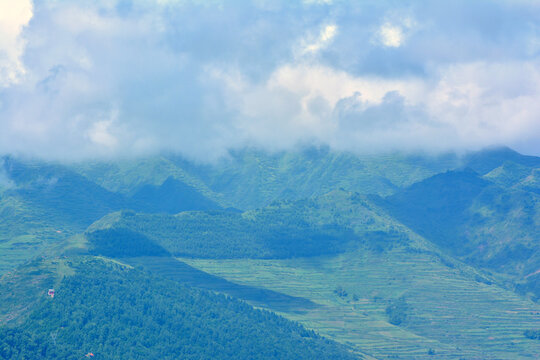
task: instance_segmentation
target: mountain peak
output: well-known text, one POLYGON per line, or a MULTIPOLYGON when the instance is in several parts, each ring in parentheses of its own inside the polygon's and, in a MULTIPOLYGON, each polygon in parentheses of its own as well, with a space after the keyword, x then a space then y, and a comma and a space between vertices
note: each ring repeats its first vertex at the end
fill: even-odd
POLYGON ((484 175, 508 161, 525 166, 532 167, 536 167, 540 166, 540 157, 524 155, 504 146, 500 146, 498 147, 492 147, 476 152, 468 154, 464 157, 464 165, 473 169, 482 175, 484 175))

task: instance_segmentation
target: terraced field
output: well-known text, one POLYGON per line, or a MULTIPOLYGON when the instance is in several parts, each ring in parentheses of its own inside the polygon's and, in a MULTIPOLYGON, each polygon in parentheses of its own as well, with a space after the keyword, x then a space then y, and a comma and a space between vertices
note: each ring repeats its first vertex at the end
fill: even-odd
POLYGON ((5 273, 14 269, 19 265, 41 254, 49 247, 62 242, 67 236, 63 233, 58 233, 53 229, 46 229, 42 231, 32 234, 19 235, 9 238, 0 238, 0 254, 2 255, 0 258, 0 276, 5 273))
POLYGON ((167 257, 137 257, 120 259, 122 262, 133 266, 140 266, 151 272, 162 276, 166 278, 204 289, 221 292, 238 298, 246 300, 257 306, 265 307, 280 311, 291 312, 303 312, 318 306, 311 301, 300 297, 287 295, 260 287, 236 284, 219 277, 214 276, 190 266, 183 262, 173 258, 167 257))
POLYGON ((456 266, 443 264, 433 253, 412 253, 402 248, 396 248, 384 254, 376 254, 366 251, 351 252, 334 257, 284 260, 207 260, 181 259, 197 268, 239 284, 265 287, 272 290, 294 296, 306 298, 322 306, 299 313, 280 312, 285 316, 336 340, 353 345, 379 359, 401 358, 406 359, 436 358, 441 359, 538 359, 540 355, 540 342, 523 337, 523 330, 539 327, 540 321, 540 306, 496 285, 488 285, 490 279, 461 264, 456 266), (399 326, 390 324, 385 310, 390 303, 401 296, 405 297, 408 307, 406 320, 399 326), (335 291, 337 287, 346 291, 347 296, 339 296, 335 291))

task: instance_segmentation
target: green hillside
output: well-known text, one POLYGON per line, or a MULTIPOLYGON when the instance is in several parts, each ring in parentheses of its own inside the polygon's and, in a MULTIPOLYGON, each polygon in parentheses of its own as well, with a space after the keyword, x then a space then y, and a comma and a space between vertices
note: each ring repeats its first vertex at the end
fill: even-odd
MULTIPOLYGON (((232 152, 229 157, 206 165, 172 155, 99 163, 59 164, 3 157, 0 196, 0 282, 5 292, 0 311, 3 340, 4 358, 30 357, 28 351, 50 357, 81 356, 82 344, 88 344, 105 358, 122 358, 107 339, 113 339, 133 359, 171 352, 175 328, 168 320, 183 324, 177 302, 196 314, 198 305, 184 296, 191 294, 240 304, 234 298, 300 322, 304 327, 346 345, 363 356, 384 359, 536 359, 540 353, 540 343, 535 338, 540 320, 537 300, 540 293, 538 158, 524 156, 507 149, 493 149, 463 156, 357 155, 333 152, 323 148, 310 148, 284 153, 265 153, 254 149, 232 152), (61 324, 71 332, 90 331, 53 348, 46 323, 61 324), (151 350, 135 329, 149 325, 148 334, 157 334, 158 323, 163 329, 162 343, 151 350), (124 306, 111 307, 106 318, 107 303, 90 295, 103 292, 113 299, 117 290, 124 306), (71 296, 46 302, 42 291, 52 287, 71 296), (51 307, 57 301, 76 323, 59 318, 58 309, 51 307), (136 319, 120 315, 124 308, 137 314, 136 319), (151 313, 139 312, 141 307, 157 309, 151 313), (159 323, 159 314, 167 314, 167 322, 159 323)), ((271 322, 260 334, 244 322, 243 328, 284 345, 267 356, 282 358, 322 358, 307 350, 296 357, 288 349, 314 343, 322 356, 349 356, 338 346, 314 335, 304 338, 271 322)), ((205 346, 177 348, 201 359, 216 356, 205 349, 214 341, 234 342, 226 334, 241 334, 234 328, 213 328, 209 339, 194 324, 192 342, 203 341, 205 346)), ((209 300, 207 308, 221 309, 220 301, 209 300)), ((265 347, 243 341, 238 347, 265 347)), ((212 319, 199 311, 200 318, 212 324, 212 319)))
MULTIPOLYGON (((484 177, 470 170, 453 171, 438 175, 415 184, 410 187, 384 199, 381 203, 391 214, 412 229, 451 253, 474 265, 514 276, 514 280, 519 283, 522 292, 532 292, 532 296, 539 298, 536 272, 540 267, 540 250, 538 246, 540 235, 540 197, 535 193, 525 191, 498 177, 499 186, 491 181, 499 172, 497 168, 484 177), (501 182, 505 183, 506 187, 501 186, 501 182)), ((519 178, 519 171, 514 173, 519 178)), ((528 177, 523 173, 522 178, 528 177)))
POLYGON ((163 156, 149 157, 151 158, 121 159, 115 161, 85 162, 77 163, 70 166, 73 170, 84 176, 88 179, 102 186, 110 191, 130 196, 137 192, 141 187, 150 186, 159 187, 169 178, 178 180, 200 192, 203 195, 219 203, 222 203, 222 196, 210 190, 203 181, 180 166, 174 163, 169 157, 163 156))
POLYGON ((468 220, 467 210, 471 207, 477 195, 489 187, 490 183, 471 170, 467 169, 463 171, 451 171, 436 175, 423 181, 417 183, 385 199, 384 205, 390 210, 391 214, 415 231, 439 245, 459 255, 471 250, 466 247, 475 245, 468 242, 460 235, 461 225, 468 220))
MULTIPOLYGON (((305 200, 280 202, 263 209, 233 215, 256 219, 265 219, 263 223, 278 223, 281 218, 300 218, 310 224, 342 226, 355 232, 357 239, 338 254, 331 255, 331 247, 326 255, 289 259, 228 259, 225 255, 212 260, 205 256, 192 256, 181 260, 203 271, 225 279, 235 286, 247 286, 234 291, 234 295, 244 299, 255 305, 276 311, 338 341, 349 344, 377 358, 431 358, 434 352, 438 358, 456 359, 463 358, 499 359, 534 358, 538 343, 524 336, 525 331, 534 329, 538 320, 538 305, 521 297, 505 286, 505 278, 478 270, 448 256, 439 248, 392 218, 378 205, 362 195, 341 191, 335 191, 323 196, 305 200), (317 306, 293 306, 293 300, 282 296, 276 303, 252 296, 249 287, 264 288, 285 295, 310 301, 317 306), (407 306, 393 306, 403 298, 407 306)), ((157 274, 205 288, 228 293, 230 285, 219 286, 214 278, 189 270, 166 258, 135 258, 128 261, 132 264, 140 265, 157 274)), ((123 214, 115 212, 90 227, 89 232, 145 223, 145 217, 153 217, 154 225, 145 228, 154 230, 166 215, 123 214)), ((206 235, 208 228, 200 228, 200 219, 212 215, 202 212, 189 212, 177 215, 206 235)), ((162 238, 175 239, 171 234, 183 235, 185 230, 169 226, 166 231, 154 237, 155 242, 162 238)), ((459 175, 446 174, 462 181, 461 176, 485 186, 485 182, 471 172, 459 175)), ((227 229, 227 218, 217 216, 211 228, 227 229)), ((457 199, 457 205, 463 204, 463 199, 457 199)), ((227 236, 238 236, 237 232, 227 236)))
POLYGON ((519 187, 521 182, 525 181, 533 172, 533 168, 518 164, 518 163, 507 161, 500 166, 495 168, 489 172, 483 177, 503 187, 509 188, 512 187, 519 187))
POLYGON ((207 209, 220 208, 217 204, 208 199, 193 188, 179 181, 171 179, 157 186, 149 185, 139 187, 135 194, 123 194, 110 191, 72 170, 71 166, 44 162, 39 160, 19 159, 12 157, 3 157, 0 162, 0 183, 4 184, 0 191, 0 250, 3 256, 0 257, 0 274, 38 255, 50 247, 55 246, 74 234, 82 232, 92 223, 110 212, 122 209, 135 209, 148 212, 176 212, 184 210, 207 209))
POLYGON ((205 196, 225 207, 232 207, 242 209, 251 209, 265 206, 276 200, 294 200, 323 194, 339 188, 364 194, 375 193, 383 195, 393 193, 397 188, 408 185, 442 171, 459 166, 458 158, 451 154, 442 156, 393 154, 387 155, 369 155, 359 156, 354 154, 331 151, 324 147, 307 147, 288 152, 270 153, 254 149, 232 151, 229 156, 209 164, 204 164, 173 155, 145 159, 137 161, 127 160, 110 163, 85 163, 74 165, 74 169, 91 180, 110 190, 130 195, 140 187, 148 184, 158 186, 171 177, 192 186, 205 196))
POLYGON ((47 249, 60 243, 69 237, 84 230, 91 223, 112 211, 118 210, 126 206, 126 199, 121 195, 113 193, 92 182, 63 165, 47 163, 35 160, 22 160, 11 157, 3 157, 1 172, 9 185, 0 195, 0 270, 1 274, 38 255, 47 249))
POLYGON ((397 246, 384 252, 362 249, 334 256, 279 260, 251 259, 223 260, 180 259, 199 269, 242 285, 263 286, 274 291, 311 300, 320 306, 301 312, 280 312, 281 314, 340 342, 349 344, 378 359, 536 359, 540 353, 540 343, 523 335, 526 331, 537 328, 540 321, 540 305, 496 284, 497 279, 458 262, 449 262, 434 252, 414 250, 397 246), (399 314, 403 321, 395 326, 387 310, 401 298, 408 304, 403 314, 399 314))
POLYGON ((502 147, 493 148, 458 156, 451 153, 439 155, 427 154, 404 154, 400 153, 363 155, 332 151, 325 147, 300 147, 292 151, 271 153, 255 149, 246 149, 231 151, 228 156, 210 163, 202 163, 179 156, 171 155, 132 160, 123 160, 112 162, 88 162, 71 165, 72 169, 98 184, 111 191, 131 195, 144 185, 161 186, 169 177, 181 181, 222 206, 249 209, 264 207, 276 200, 293 200, 322 195, 339 188, 363 194, 389 195, 414 183, 442 172, 463 167, 468 167, 483 175, 508 162, 529 168, 540 168, 540 161, 538 157, 522 155, 510 149, 502 147))
POLYGON ((119 233, 128 229, 139 237, 144 236, 161 246, 173 255, 206 258, 283 258, 319 255, 325 253, 335 253, 344 251, 356 238, 352 230, 330 224, 320 225, 308 222, 303 218, 301 213, 283 212, 272 209, 263 209, 257 211, 242 213, 223 211, 200 212, 202 211, 184 212, 176 215, 154 214, 138 214, 128 211, 111 214, 92 225, 87 232, 87 237, 91 240, 95 238, 95 234, 99 232, 100 237, 107 236, 111 245, 119 233))
POLYGON ((120 195, 109 191, 64 166, 34 161, 21 161, 11 158, 5 158, 4 163, 5 173, 14 184, 12 188, 4 192, 4 197, 12 197, 27 205, 33 209, 42 213, 47 222, 66 223, 75 225, 80 228, 87 226, 97 219, 112 211, 124 208, 127 204, 126 200, 120 195))
POLYGON ((173 214, 189 210, 212 210, 219 209, 220 206, 200 193, 193 187, 171 177, 169 177, 160 186, 150 185, 145 185, 139 188, 130 198, 134 203, 133 208, 146 212, 157 213, 163 212, 173 214))
POLYGON ((62 278, 56 287, 54 299, 46 296, 46 287, 42 289, 40 297, 23 320, 14 326, 0 327, 0 359, 79 359, 90 353, 99 359, 178 359, 246 359, 254 357, 258 359, 351 359, 358 358, 343 347, 325 339, 295 323, 286 320, 267 311, 256 310, 244 303, 227 297, 189 288, 121 265, 94 259, 85 259, 68 263, 74 273, 62 278))
POLYGON ((540 194, 540 165, 536 167, 529 167, 511 162, 505 162, 504 164, 492 170, 483 177, 501 186, 506 188, 519 189, 537 194, 540 194))

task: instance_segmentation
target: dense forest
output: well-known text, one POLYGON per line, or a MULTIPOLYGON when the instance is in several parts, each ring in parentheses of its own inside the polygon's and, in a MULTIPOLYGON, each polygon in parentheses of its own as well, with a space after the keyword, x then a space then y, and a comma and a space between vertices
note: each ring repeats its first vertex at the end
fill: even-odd
POLYGON ((125 257, 148 256, 165 256, 170 254, 167 251, 146 237, 146 236, 126 228, 116 228, 112 229, 106 229, 93 231, 85 234, 90 244, 90 253, 96 255, 101 255, 109 257, 125 257))
MULTIPOLYGON (((308 222, 298 213, 283 214, 278 211, 262 210, 255 213, 239 213, 228 211, 195 211, 181 213, 177 215, 155 214, 137 214, 131 211, 122 212, 117 222, 102 229, 91 228, 86 235, 91 244, 116 244, 120 247, 129 236, 118 236, 127 231, 131 234, 139 234, 131 238, 140 244, 143 236, 161 246, 175 256, 207 258, 285 258, 334 254, 344 251, 350 242, 358 239, 353 231, 345 227, 330 225, 319 225, 308 222)), ((119 247, 117 256, 129 256, 119 247)), ((109 257, 113 254, 103 249, 109 257)), ((101 249, 101 245, 96 245, 101 249)))
POLYGON ((100 260, 86 260, 74 265, 76 275, 65 277, 53 298, 43 298, 35 309, 22 324, 15 328, 0 327, 0 359, 80 359, 91 353, 98 359, 210 359, 352 359, 356 358, 343 347, 325 339, 295 323, 267 311, 257 310, 243 302, 225 296, 194 289, 113 263, 106 263, 100 260))

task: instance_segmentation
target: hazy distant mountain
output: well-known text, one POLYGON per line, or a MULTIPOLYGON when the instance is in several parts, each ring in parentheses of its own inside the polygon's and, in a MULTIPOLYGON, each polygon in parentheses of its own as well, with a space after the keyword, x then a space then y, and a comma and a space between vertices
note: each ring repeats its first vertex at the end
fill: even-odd
POLYGON ((130 197, 134 202, 134 207, 139 210, 151 213, 158 213, 163 212, 173 214, 189 210, 214 210, 222 208, 217 203, 209 199, 203 195, 193 187, 169 176, 160 186, 150 185, 144 185, 140 188, 130 197))
POLYGON ((464 156, 463 161, 466 166, 473 169, 482 175, 484 175, 507 162, 509 162, 531 168, 536 168, 540 167, 540 157, 523 155, 507 147, 496 147, 470 153, 464 156))

